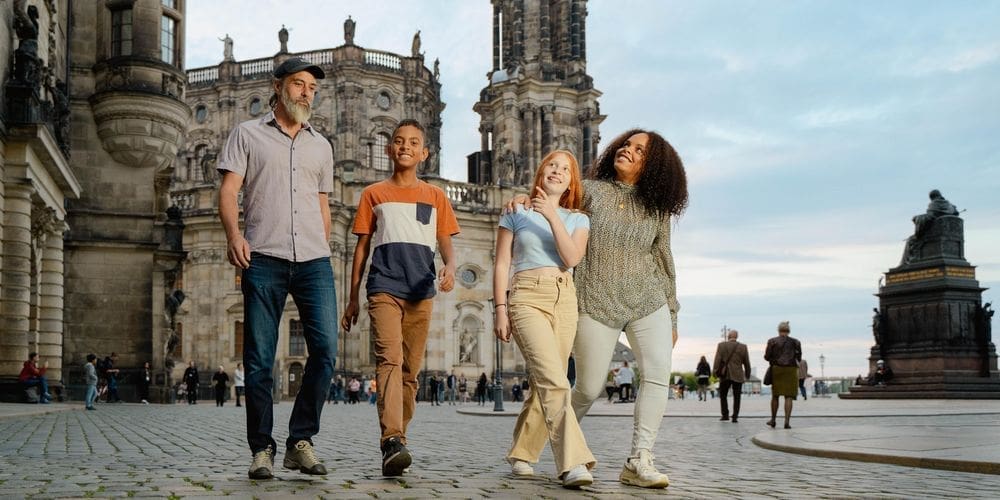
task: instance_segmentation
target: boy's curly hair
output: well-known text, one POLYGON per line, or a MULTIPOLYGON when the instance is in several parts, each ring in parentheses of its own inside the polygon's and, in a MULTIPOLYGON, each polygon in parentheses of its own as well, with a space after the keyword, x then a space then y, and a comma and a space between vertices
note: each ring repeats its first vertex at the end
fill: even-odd
POLYGON ((636 185, 636 195, 647 214, 658 217, 677 216, 681 215, 687 207, 688 197, 686 175, 682 161, 672 146, 660 135, 653 131, 635 128, 627 131, 615 138, 601 153, 589 170, 589 178, 610 181, 616 178, 614 163, 616 154, 629 138, 635 134, 644 133, 648 135, 649 141, 642 170, 636 185))

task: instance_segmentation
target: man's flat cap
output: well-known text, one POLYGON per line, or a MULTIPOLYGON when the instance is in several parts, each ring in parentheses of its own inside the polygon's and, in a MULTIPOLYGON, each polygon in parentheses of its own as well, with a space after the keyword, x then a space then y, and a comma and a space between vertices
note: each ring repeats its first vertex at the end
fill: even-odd
POLYGON ((309 62, 302 58, 298 57, 294 57, 286 60, 275 69, 273 74, 275 78, 281 79, 288 75, 303 71, 307 71, 313 75, 316 79, 325 79, 325 72, 317 65, 309 62))

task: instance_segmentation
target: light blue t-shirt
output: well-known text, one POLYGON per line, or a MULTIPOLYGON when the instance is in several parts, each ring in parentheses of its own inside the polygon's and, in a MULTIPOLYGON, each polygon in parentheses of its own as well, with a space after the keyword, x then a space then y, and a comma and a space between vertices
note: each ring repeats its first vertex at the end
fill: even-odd
MULTIPOLYGON (((501 216, 499 226, 511 231, 514 235, 512 249, 512 267, 514 273, 529 269, 544 267, 567 268, 558 253, 550 225, 542 215, 533 210, 528 210, 519 204, 515 211, 501 216)), ((579 212, 572 212, 563 208, 559 208, 558 213, 567 231, 571 236, 576 229, 590 229, 589 216, 579 212)))

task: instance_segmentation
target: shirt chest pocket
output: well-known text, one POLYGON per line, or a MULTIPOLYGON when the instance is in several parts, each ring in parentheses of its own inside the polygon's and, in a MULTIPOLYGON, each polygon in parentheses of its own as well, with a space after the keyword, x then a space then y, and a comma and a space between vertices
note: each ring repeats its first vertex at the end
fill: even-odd
POLYGON ((429 204, 417 202, 416 205, 416 220, 422 224, 426 225, 430 224, 433 210, 433 206, 429 204))

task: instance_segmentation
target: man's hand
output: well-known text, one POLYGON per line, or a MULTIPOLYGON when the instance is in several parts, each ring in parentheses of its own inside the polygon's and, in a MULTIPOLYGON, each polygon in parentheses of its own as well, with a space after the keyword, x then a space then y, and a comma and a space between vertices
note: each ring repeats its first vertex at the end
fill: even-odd
POLYGON ((449 292, 453 289, 454 283, 455 269, 451 265, 447 265, 438 272, 439 288, 442 292, 449 292))
POLYGON ((250 247, 247 241, 241 234, 237 234, 228 240, 227 251, 227 258, 232 265, 245 269, 249 268, 250 262, 250 247))
POLYGON ((352 325, 356 324, 359 314, 359 308, 356 300, 351 300, 346 307, 343 314, 340 325, 344 332, 350 332, 352 325))

